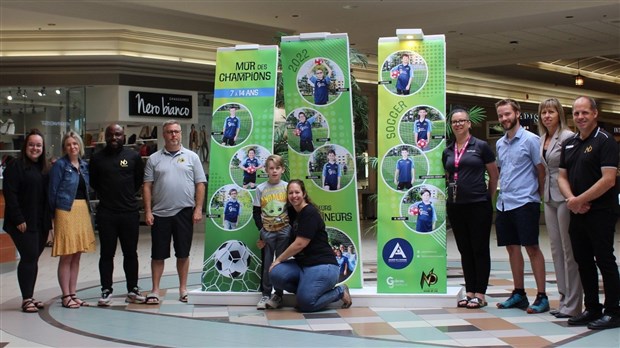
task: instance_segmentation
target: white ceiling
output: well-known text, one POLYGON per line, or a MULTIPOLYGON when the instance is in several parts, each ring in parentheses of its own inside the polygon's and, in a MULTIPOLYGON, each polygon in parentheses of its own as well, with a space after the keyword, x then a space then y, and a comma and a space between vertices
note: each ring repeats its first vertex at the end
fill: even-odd
POLYGON ((173 0, 163 1, 149 0, 117 1, 35 0, 0 0, 0 35, 16 31, 28 33, 125 29, 156 33, 172 33, 177 36, 217 38, 227 42, 246 42, 272 45, 278 33, 295 34, 303 32, 345 32, 349 34, 351 46, 369 57, 369 70, 376 69, 377 38, 394 35, 397 28, 422 28, 425 34, 444 34, 446 38, 448 74, 460 75, 470 73, 491 74, 499 80, 506 79, 548 83, 561 87, 574 88, 573 77, 578 71, 586 77, 586 86, 589 90, 620 95, 620 4, 619 0, 607 1, 524 0, 520 1, 498 0, 460 0, 404 1, 391 0, 327 1, 282 0, 262 1, 173 0))

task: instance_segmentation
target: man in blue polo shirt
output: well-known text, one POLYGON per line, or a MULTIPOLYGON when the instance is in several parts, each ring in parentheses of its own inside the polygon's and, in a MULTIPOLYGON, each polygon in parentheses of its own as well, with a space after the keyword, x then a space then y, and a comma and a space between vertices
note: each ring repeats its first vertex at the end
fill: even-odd
POLYGON ((511 296, 505 301, 497 304, 497 308, 514 308, 527 309, 527 313, 541 313, 549 310, 549 302, 546 294, 545 279, 545 265, 544 256, 539 247, 538 238, 539 232, 540 205, 544 176, 544 167, 540 157, 539 144, 539 137, 521 127, 519 123, 520 105, 512 99, 502 99, 495 104, 499 120, 505 131, 505 135, 497 141, 498 166, 501 170, 499 179, 501 190, 497 200, 496 230, 498 246, 505 246, 508 252, 514 284, 514 289, 511 296), (524 246, 529 257, 538 292, 534 303, 530 306, 525 290, 524 281, 524 261, 521 246, 524 246))
POLYGON ((615 212, 617 205, 616 174, 619 161, 619 148, 612 135, 599 127, 597 123, 598 112, 595 101, 588 97, 578 97, 573 104, 573 120, 579 132, 574 136, 566 140, 562 148, 558 184, 571 212, 570 217, 569 233, 575 259, 577 263, 584 292, 585 312, 568 320, 568 325, 586 325, 590 329, 607 329, 620 327, 620 277, 614 254, 614 239, 617 216, 615 212), (604 306, 599 303, 599 284, 597 266, 601 273, 605 297, 604 306))

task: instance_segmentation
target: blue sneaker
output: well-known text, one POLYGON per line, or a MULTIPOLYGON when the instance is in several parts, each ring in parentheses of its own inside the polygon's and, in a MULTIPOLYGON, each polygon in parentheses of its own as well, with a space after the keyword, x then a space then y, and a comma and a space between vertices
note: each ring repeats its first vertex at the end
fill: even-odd
POLYGON ((542 313, 548 311, 550 309, 548 297, 544 296, 537 296, 536 300, 535 301, 532 305, 527 308, 527 313, 531 314, 542 313))
MULTIPOLYGON (((497 307, 501 309, 512 308, 526 309, 529 305, 529 302, 526 295, 523 295, 516 293, 513 291, 512 295, 505 301, 500 303, 497 303, 497 307)), ((548 305, 548 300, 547 302, 547 307, 548 305)))

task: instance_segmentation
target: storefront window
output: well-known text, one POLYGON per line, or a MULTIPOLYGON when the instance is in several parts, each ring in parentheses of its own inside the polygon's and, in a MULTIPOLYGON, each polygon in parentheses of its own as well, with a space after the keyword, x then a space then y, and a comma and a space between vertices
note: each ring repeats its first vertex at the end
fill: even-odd
POLYGON ((51 159, 62 156, 61 138, 69 130, 74 130, 83 136, 85 121, 85 87, 49 86, 40 87, 28 86, 19 86, 17 87, 1 87, 0 92, 2 107, 2 113, 0 119, 0 153, 5 157, 6 155, 17 156, 24 140, 24 134, 34 127, 42 131, 45 136, 47 151, 46 157, 51 159))

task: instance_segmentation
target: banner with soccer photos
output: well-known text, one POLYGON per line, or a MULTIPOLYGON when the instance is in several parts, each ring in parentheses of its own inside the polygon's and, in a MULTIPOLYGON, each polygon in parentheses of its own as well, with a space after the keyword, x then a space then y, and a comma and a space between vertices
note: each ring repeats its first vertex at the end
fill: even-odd
POLYGON ((446 271, 446 221, 444 172, 441 161, 442 153, 445 147, 446 122, 445 105, 445 40, 443 35, 432 35, 419 40, 400 41, 396 38, 379 38, 378 51, 378 150, 379 162, 377 243, 378 247, 377 292, 382 293, 447 293, 446 271))
POLYGON ((362 288, 363 275, 357 194, 355 151, 354 142, 351 85, 349 61, 349 43, 347 34, 311 33, 298 36, 282 37, 281 58, 286 114, 280 119, 276 119, 276 126, 285 132, 288 139, 288 163, 291 178, 302 179, 313 202, 318 206, 326 225, 329 240, 340 266, 340 282, 345 282, 352 288, 362 288))
POLYGON ((251 45, 217 49, 211 140, 211 150, 208 190, 205 200, 206 212, 204 258, 202 278, 202 290, 219 292, 232 291, 238 292, 259 291, 261 275, 260 249, 255 245, 260 236, 252 218, 254 189, 257 185, 267 180, 264 165, 266 158, 272 154, 274 109, 277 77, 278 46, 265 46, 251 45))

